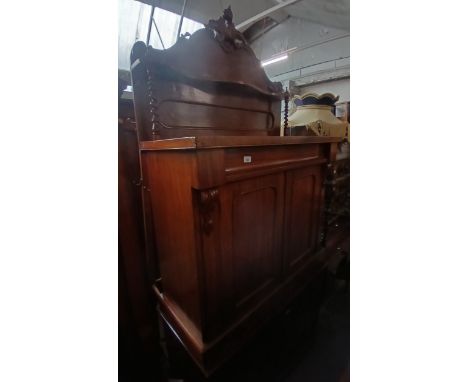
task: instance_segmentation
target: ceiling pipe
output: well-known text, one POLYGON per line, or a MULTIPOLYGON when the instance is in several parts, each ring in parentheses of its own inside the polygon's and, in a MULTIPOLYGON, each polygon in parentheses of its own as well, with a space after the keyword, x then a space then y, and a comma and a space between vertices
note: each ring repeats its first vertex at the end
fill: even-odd
POLYGON ((177 38, 178 39, 179 39, 181 31, 183 21, 184 17, 185 11, 187 0, 184 0, 181 16, 178 29, 177 38))
POLYGON ((324 44, 330 42, 348 37, 350 37, 350 36, 349 32, 348 34, 341 35, 333 37, 319 41, 314 42, 297 47, 295 51, 297 52, 300 51, 324 44))
POLYGON ((297 47, 294 47, 277 53, 273 55, 268 59, 262 61, 268 61, 275 58, 275 57, 284 55, 285 54, 296 53, 307 49, 340 39, 345 38, 350 36, 350 34, 344 34, 346 35, 342 35, 333 37, 320 41, 314 42, 297 47))
POLYGON ((165 46, 162 38, 160 34, 159 30, 155 21, 154 18, 152 20, 155 28, 159 37, 161 44, 164 50, 165 50, 165 46))
POLYGON ((155 5, 153 3, 151 6, 151 13, 149 21, 148 31, 147 36, 146 43, 147 47, 149 44, 151 32, 153 18, 155 9, 155 5))
MULTIPOLYGON (((342 67, 338 68, 336 65, 336 61, 348 58, 351 56, 341 57, 331 60, 327 60, 310 65, 303 66, 299 68, 293 69, 276 75, 272 77, 273 80, 278 81, 295 81, 303 78, 312 77, 316 75, 325 73, 330 72, 330 73, 335 72, 341 69, 349 69, 346 67, 342 67), (313 72, 303 73, 303 70, 309 68, 323 64, 328 63, 332 63, 330 62, 334 62, 334 69, 330 68, 319 70, 313 72), (296 72, 299 72, 298 75, 295 75, 296 72)), ((337 78, 344 78, 349 77, 349 73, 343 74, 337 78)), ((327 81, 326 79, 321 81, 327 81)), ((303 85, 297 85, 300 86, 305 86, 303 85)))

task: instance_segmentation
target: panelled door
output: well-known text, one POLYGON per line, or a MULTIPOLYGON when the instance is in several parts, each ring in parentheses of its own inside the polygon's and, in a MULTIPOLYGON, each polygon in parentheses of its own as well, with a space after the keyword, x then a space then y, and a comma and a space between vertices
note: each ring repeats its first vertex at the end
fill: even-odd
POLYGON ((321 195, 322 191, 321 183, 322 183, 321 166, 313 166, 290 171, 286 172, 284 243, 284 267, 286 274, 292 273, 311 258, 311 257, 318 248, 319 240, 319 234, 322 199, 321 195))
POLYGON ((281 276, 282 260, 282 250, 281 246, 284 202, 284 172, 230 183, 219 188, 219 205, 214 224, 213 238, 204 238, 204 256, 207 299, 207 316, 209 337, 222 330, 253 307, 276 287, 281 276))

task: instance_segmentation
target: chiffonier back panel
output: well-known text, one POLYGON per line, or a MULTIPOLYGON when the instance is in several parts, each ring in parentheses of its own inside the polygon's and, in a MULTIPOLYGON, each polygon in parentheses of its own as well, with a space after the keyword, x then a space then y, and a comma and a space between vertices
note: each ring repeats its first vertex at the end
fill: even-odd
POLYGON ((281 83, 274 83, 269 80, 260 63, 240 32, 235 29, 232 20, 227 19, 218 20, 195 32, 189 37, 180 37, 175 45, 165 50, 154 49, 140 41, 135 44, 131 53, 133 91, 138 124, 142 140, 151 140, 202 135, 280 135, 280 104, 283 94, 281 83))

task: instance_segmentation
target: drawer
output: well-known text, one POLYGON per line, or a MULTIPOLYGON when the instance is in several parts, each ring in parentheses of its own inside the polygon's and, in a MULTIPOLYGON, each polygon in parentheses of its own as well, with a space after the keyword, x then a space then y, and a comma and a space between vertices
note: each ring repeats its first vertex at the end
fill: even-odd
POLYGON ((319 145, 315 144, 309 145, 300 145, 276 147, 272 146, 260 147, 247 147, 226 149, 224 158, 225 172, 226 180, 230 181, 251 176, 266 174, 291 168, 299 167, 316 163, 325 162, 325 158, 320 154, 319 145))

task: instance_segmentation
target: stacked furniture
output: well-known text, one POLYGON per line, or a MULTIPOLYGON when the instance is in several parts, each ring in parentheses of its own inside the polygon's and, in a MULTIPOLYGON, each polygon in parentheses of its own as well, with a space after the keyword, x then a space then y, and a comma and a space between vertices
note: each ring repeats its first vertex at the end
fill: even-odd
POLYGON ((133 99, 122 94, 127 83, 119 78, 118 119, 118 266, 119 270, 118 285, 119 378, 128 379, 137 379, 142 375, 147 375, 149 369, 153 374, 158 372, 158 368, 154 364, 154 360, 159 356, 158 338, 158 328, 149 279, 149 265, 146 260, 141 193, 141 170, 139 154, 139 143, 134 116, 133 99))
POLYGON ((331 137, 280 137, 280 103, 284 93, 281 84, 271 82, 240 32, 235 29, 231 12, 228 8, 218 20, 210 20, 206 26, 189 37, 180 37, 174 47, 161 51, 139 42, 134 45, 131 56, 136 125, 140 139, 144 216, 148 254, 158 266, 151 270, 155 275, 152 281, 162 320, 205 374, 209 374, 237 351, 274 315, 282 311, 299 292, 326 266, 327 254, 321 249, 325 241, 326 203, 333 179, 332 163, 335 159, 340 139, 331 137))
MULTIPOLYGON (((342 242, 349 239, 350 195, 350 146, 349 121, 338 119, 332 112, 335 107, 339 97, 329 93, 320 94, 312 93, 307 93, 301 96, 295 95, 292 100, 295 108, 289 119, 285 134, 295 136, 329 136, 341 138, 333 168, 333 190, 327 204, 327 221, 326 230, 334 236, 337 248, 341 248, 342 242)), ((346 116, 349 118, 349 111, 346 116)))

